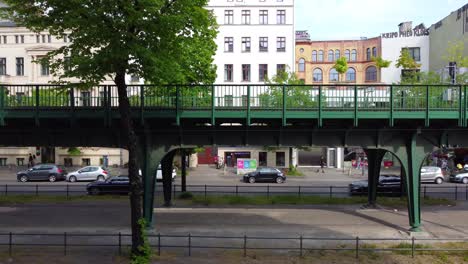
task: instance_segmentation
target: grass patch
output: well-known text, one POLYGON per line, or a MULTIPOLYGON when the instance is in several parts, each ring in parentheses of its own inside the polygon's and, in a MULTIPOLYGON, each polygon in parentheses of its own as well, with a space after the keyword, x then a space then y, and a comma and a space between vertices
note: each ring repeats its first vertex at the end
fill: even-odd
POLYGON ((93 201, 124 200, 128 200, 128 196, 113 196, 109 195, 95 196, 85 196, 87 195, 79 196, 70 196, 67 198, 66 196, 42 195, 37 196, 35 195, 13 195, 9 196, 0 196, 0 205, 12 205, 16 204, 39 203, 48 203, 46 202, 55 203, 61 203, 75 201, 93 201))
MULTIPOLYGON (((217 196, 205 196, 195 195, 191 200, 192 204, 199 205, 279 205, 315 205, 319 204, 330 205, 339 205, 362 204, 367 203, 367 197, 360 196, 348 197, 334 197, 330 198, 325 196, 269 196, 271 197, 263 196, 235 196, 231 195, 217 196)), ((387 206, 391 206, 395 207, 406 206, 407 204, 406 200, 398 198, 384 197, 386 198, 379 198, 377 203, 387 206)), ((445 199, 434 199, 422 199, 421 201, 423 205, 455 205, 455 202, 445 199)))
POLYGON ((178 197, 180 199, 185 200, 189 200, 193 198, 193 194, 189 192, 185 192, 181 193, 178 197))
POLYGON ((295 167, 294 166, 290 166, 288 170, 287 168, 286 174, 287 176, 296 177, 301 177, 305 175, 295 167))

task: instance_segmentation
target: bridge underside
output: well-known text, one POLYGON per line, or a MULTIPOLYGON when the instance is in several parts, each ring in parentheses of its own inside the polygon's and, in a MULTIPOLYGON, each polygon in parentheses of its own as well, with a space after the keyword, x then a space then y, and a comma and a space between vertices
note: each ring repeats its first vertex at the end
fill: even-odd
MULTIPOLYGON (((324 119, 320 128, 316 120, 300 120, 288 119, 286 126, 276 119, 251 119, 251 126, 245 126, 245 119, 217 119, 214 127, 208 119, 183 119, 178 122, 171 118, 147 118, 143 120, 135 118, 136 131, 139 137, 141 167, 144 175, 145 191, 144 213, 147 220, 152 221, 155 174, 158 164, 162 164, 166 203, 170 203, 172 159, 175 150, 197 146, 217 145, 222 146, 247 145, 266 146, 328 146, 332 147, 345 146, 361 146, 367 151, 369 158, 369 205, 375 204, 377 183, 380 165, 384 153, 388 151, 394 154, 402 163, 408 197, 409 222, 413 230, 418 230, 421 223, 419 194, 420 186, 419 171, 425 157, 434 147, 449 146, 468 147, 468 129, 457 127, 457 121, 432 120, 430 129, 424 127, 424 120, 419 119, 409 120, 395 120, 394 126, 390 128, 381 120, 360 120, 359 127, 353 127, 353 120, 324 119), (442 127, 452 127, 452 129, 442 129, 442 127)), ((63 147, 76 146, 117 147, 126 148, 126 143, 121 134, 119 120, 113 119, 109 122, 89 117, 71 120, 59 118, 17 118, 5 119, 5 125, 0 128, 0 146, 59 146, 63 147)))

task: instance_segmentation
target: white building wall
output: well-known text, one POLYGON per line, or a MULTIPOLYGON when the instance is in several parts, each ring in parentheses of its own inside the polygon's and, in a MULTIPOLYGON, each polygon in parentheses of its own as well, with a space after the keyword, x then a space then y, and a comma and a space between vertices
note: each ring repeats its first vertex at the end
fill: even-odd
POLYGON ((382 39, 382 58, 386 60, 390 60, 392 62, 389 68, 381 68, 381 79, 383 83, 391 84, 394 83, 399 83, 401 79, 401 68, 397 68, 396 65, 398 59, 401 53, 402 48, 407 48, 420 47, 420 62, 421 66, 420 71, 429 71, 429 57, 430 47, 429 36, 413 36, 411 37, 383 38, 382 39))
POLYGON ((276 74, 277 64, 285 64, 292 72, 294 69, 294 47, 295 43, 294 24, 294 0, 285 0, 280 2, 276 0, 267 0, 263 1, 255 0, 211 0, 206 8, 212 10, 216 16, 219 27, 219 32, 216 41, 218 47, 214 61, 217 66, 217 84, 260 84, 264 82, 259 79, 259 64, 268 64, 268 76, 270 77, 276 74), (224 64, 233 64, 233 82, 224 82, 224 64), (234 37, 234 52, 225 52, 224 47, 224 43, 225 37, 234 37), (242 64, 250 64, 250 82, 242 82, 242 64), (242 43, 242 37, 250 37, 251 43, 251 52, 241 52, 242 43), (259 37, 268 37, 268 52, 259 52, 259 37), (277 37, 286 37, 286 47, 285 52, 277 52, 277 37), (286 10, 286 20, 285 24, 277 24, 277 10, 286 10), (250 24, 245 25, 241 23, 242 15, 242 10, 250 10, 250 24), (234 16, 233 24, 225 24, 225 10, 233 10, 234 16), (268 24, 259 24, 260 10, 268 10, 268 24))

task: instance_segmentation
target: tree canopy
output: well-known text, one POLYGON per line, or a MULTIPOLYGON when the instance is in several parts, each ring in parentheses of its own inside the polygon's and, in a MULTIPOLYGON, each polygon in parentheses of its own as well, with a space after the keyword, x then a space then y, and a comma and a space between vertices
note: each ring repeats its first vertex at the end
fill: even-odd
POLYGON ((340 75, 346 73, 348 70, 348 66, 347 61, 345 57, 342 57, 338 59, 333 67, 340 75))
POLYGON ((383 68, 388 68, 391 64, 392 62, 388 60, 385 60, 381 57, 372 57, 372 62, 373 60, 376 64, 376 67, 380 69, 383 68))
POLYGON ((407 48, 403 48, 401 51, 399 58, 396 62, 397 62, 396 65, 397 68, 410 69, 418 69, 422 66, 421 65, 415 62, 415 61, 411 56, 408 49, 407 48))

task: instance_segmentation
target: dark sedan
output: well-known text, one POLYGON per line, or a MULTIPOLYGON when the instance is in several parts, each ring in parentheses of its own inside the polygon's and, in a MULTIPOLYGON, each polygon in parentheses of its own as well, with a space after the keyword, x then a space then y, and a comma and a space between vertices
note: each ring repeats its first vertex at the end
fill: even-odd
MULTIPOLYGON (((377 187, 377 193, 383 195, 393 196, 393 195, 397 196, 401 195, 401 178, 394 176, 380 176, 379 181, 377 187)), ((367 195, 368 191, 368 180, 363 180, 359 181, 352 182, 349 186, 349 191, 351 195, 367 195)))
POLYGON ((263 168, 259 168, 255 171, 244 175, 242 180, 245 182, 251 183, 260 182, 270 182, 283 183, 286 179, 285 175, 279 170, 275 168, 271 168, 265 167, 263 168))
POLYGON ((105 181, 97 181, 90 183, 86 186, 87 192, 87 193, 92 195, 107 194, 128 194, 129 192, 129 178, 125 176, 117 176, 119 177, 114 177, 110 178, 105 181))

